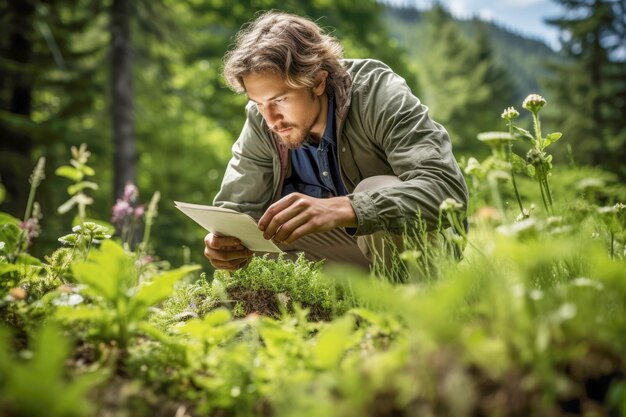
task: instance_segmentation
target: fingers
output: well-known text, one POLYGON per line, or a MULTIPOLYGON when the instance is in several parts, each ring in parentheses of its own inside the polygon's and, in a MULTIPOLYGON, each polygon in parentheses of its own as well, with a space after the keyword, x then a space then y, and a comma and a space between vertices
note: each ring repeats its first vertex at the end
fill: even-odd
MULTIPOLYGON (((298 193, 293 193, 284 197, 273 204, 268 208, 259 221, 258 225, 260 230, 265 232, 274 220, 275 216, 282 212, 289 207, 293 205, 294 202, 304 196, 298 193)), ((271 238, 275 234, 276 230, 273 230, 272 234, 265 238, 267 239, 271 238)))
POLYGON ((274 242, 284 244, 289 244, 306 234, 307 234, 307 226, 311 226, 310 222, 314 221, 305 213, 300 213, 300 214, 292 218, 281 226, 280 227, 272 239, 274 242))
POLYGON ((218 250, 228 248, 237 248, 241 249, 243 246, 240 240, 234 237, 226 236, 219 236, 212 233, 208 233, 205 237, 204 241, 206 246, 213 249, 218 250))
POLYGON ((253 254, 248 248, 244 247, 239 239, 232 237, 224 237, 209 233, 205 238, 205 246, 204 255, 216 269, 221 269, 233 271, 242 267, 252 258, 253 254))
POLYGON ((250 258, 227 262, 223 261, 214 260, 210 261, 211 265, 216 269, 221 270, 226 270, 232 272, 237 270, 245 266, 249 262, 250 258))
MULTIPOLYGON (((260 227, 259 228, 264 231, 264 239, 272 239, 286 224, 306 211, 309 206, 311 205, 309 199, 301 195, 297 195, 286 201, 286 197, 268 208, 264 216, 266 222, 262 226, 259 222, 260 227)), ((307 219, 300 218, 296 223, 300 224, 307 219)), ((289 197, 294 195, 292 193, 289 197)), ((308 214, 307 218, 311 216, 308 214)))

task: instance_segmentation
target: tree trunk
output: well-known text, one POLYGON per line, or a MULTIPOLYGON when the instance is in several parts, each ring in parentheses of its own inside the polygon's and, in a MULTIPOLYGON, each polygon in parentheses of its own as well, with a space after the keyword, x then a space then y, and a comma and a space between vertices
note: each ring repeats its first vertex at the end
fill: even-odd
POLYGON ((114 140, 114 161, 113 165, 114 171, 114 198, 120 197, 123 193, 125 184, 129 182, 135 183, 137 154, 135 141, 132 72, 132 63, 133 59, 131 33, 132 9, 132 0, 113 0, 111 12, 111 58, 112 116, 114 140))
MULTIPOLYGON (((32 61, 33 49, 32 39, 33 33, 35 8, 32 1, 23 0, 15 2, 10 1, 5 11, 10 18, 5 20, 9 23, 3 34, 8 37, 8 42, 0 42, 8 47, 0 51, 0 55, 4 56, 9 64, 2 68, 0 88, 7 92, 0 90, 0 96, 7 99, 0 101, 0 110, 30 120, 32 109, 32 71, 26 70, 32 61)), ((28 175, 32 169, 30 157, 33 146, 32 132, 28 129, 18 128, 13 122, 1 121, 0 126, 0 178, 8 193, 8 211, 18 215, 18 207, 23 209, 28 191, 28 175)))

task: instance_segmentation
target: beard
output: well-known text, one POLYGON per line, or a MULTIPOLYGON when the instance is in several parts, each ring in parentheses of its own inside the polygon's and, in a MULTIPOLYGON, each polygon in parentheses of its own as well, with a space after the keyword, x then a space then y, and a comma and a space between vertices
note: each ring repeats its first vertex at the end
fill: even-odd
POLYGON ((306 129, 301 128, 291 125, 286 126, 282 126, 278 129, 272 130, 280 139, 283 144, 289 149, 296 149, 301 147, 305 144, 314 144, 314 141, 310 134, 311 130, 310 128, 306 129), (287 135, 282 135, 277 132, 277 130, 287 129, 286 128, 292 129, 287 135))

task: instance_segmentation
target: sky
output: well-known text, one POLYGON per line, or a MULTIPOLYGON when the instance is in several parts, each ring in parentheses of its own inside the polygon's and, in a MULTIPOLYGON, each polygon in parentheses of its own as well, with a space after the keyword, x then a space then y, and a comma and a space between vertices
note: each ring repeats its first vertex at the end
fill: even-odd
MULTIPOLYGON (((563 9, 553 1, 547 0, 440 0, 456 17, 465 18, 477 16, 484 20, 492 21, 514 30, 516 32, 530 37, 543 39, 551 48, 558 49, 558 30, 544 23, 544 19, 552 17, 559 17, 563 15, 563 9)), ((420 8, 429 8, 433 0, 382 0, 381 2, 395 4, 416 6, 420 8)))

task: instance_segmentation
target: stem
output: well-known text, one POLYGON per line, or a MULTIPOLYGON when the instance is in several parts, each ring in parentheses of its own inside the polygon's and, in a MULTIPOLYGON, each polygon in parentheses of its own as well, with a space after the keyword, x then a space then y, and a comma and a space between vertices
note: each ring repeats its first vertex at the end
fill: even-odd
POLYGON ((31 184, 31 185, 28 199, 23 220, 24 220, 25 223, 30 217, 32 213, 32 207, 33 205, 37 187, 36 183, 31 184))
POLYGON ((536 174, 537 176, 538 184, 540 188, 542 200, 545 208, 549 216, 550 215, 551 215, 550 207, 549 206, 547 200, 546 202, 546 197, 543 184, 543 169, 541 165, 538 165, 536 170, 537 170, 536 174))
POLYGON ((550 204, 551 209, 552 208, 553 202, 551 194, 551 192, 548 180, 547 175, 544 175, 544 178, 543 178, 547 195, 548 196, 548 200, 550 204))
POLYGON ((535 133, 537 144, 537 149, 541 151, 543 150, 543 139, 541 133, 541 128, 539 119, 538 114, 537 112, 533 112, 533 118, 535 133))
MULTIPOLYGON (((511 160, 511 156, 513 152, 512 149, 512 144, 513 143, 509 142, 507 158, 511 168, 511 175, 512 183, 514 190, 515 196, 519 206, 522 217, 524 218, 526 217, 524 211, 522 202, 519 193, 516 182, 513 164, 511 160)), ((512 121, 509 121, 509 132, 512 137, 513 135, 513 128, 512 121)))

